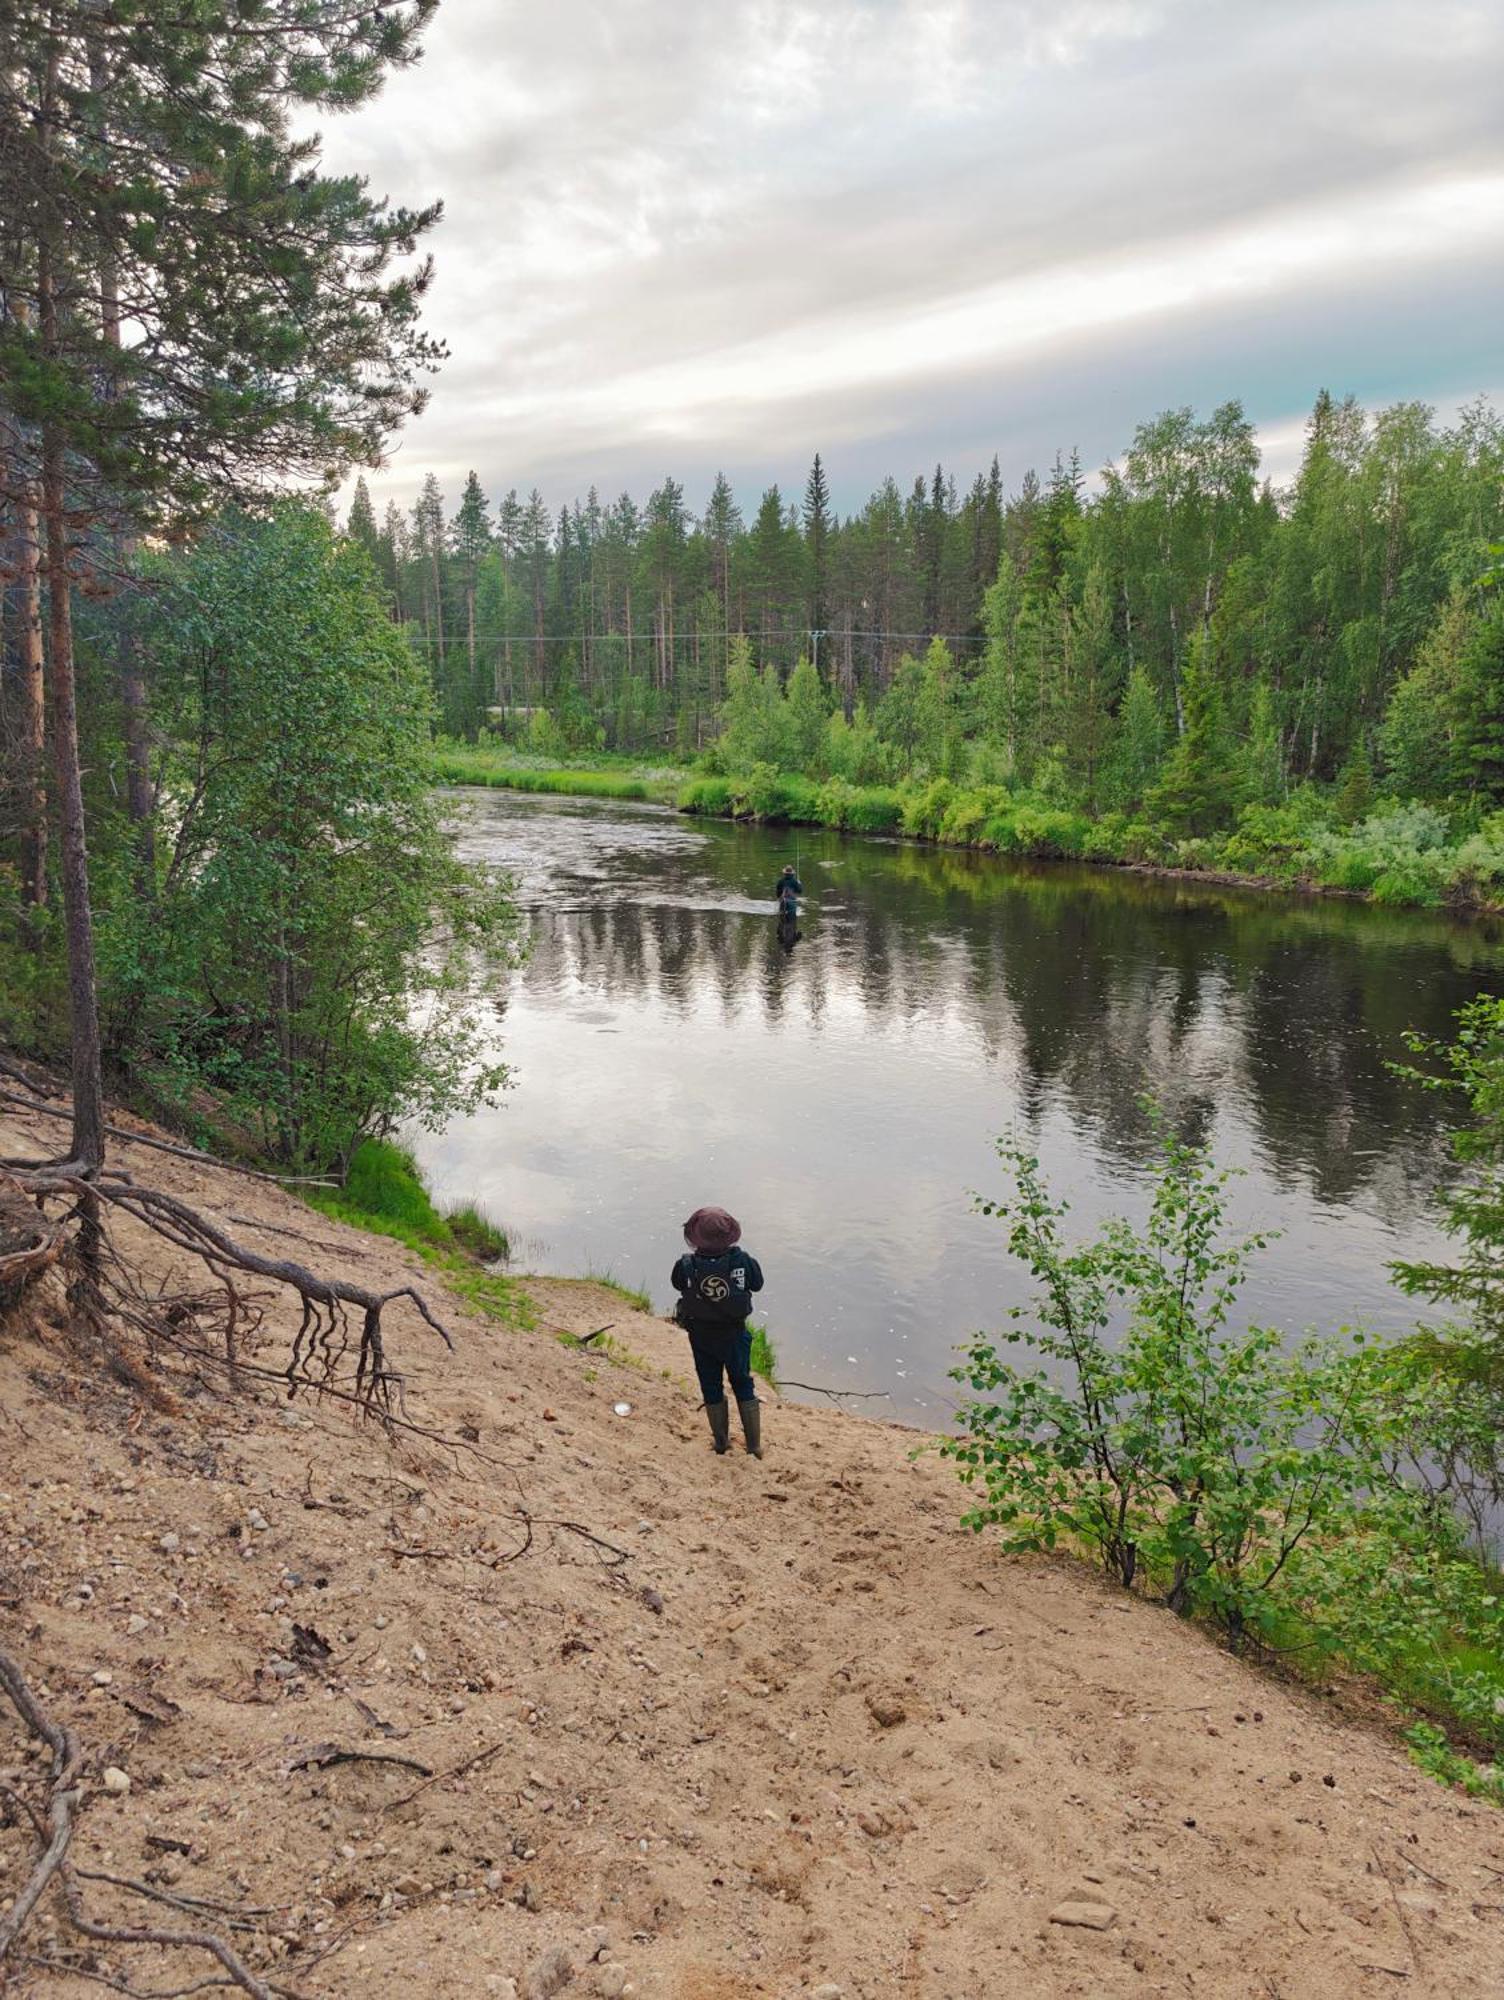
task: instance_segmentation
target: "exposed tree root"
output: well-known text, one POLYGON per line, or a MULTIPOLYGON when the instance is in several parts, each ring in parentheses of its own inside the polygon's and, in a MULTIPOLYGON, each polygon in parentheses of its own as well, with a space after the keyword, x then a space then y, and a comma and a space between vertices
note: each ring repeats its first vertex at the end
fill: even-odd
MULTIPOLYGON (((52 1751, 45 1801, 41 1808, 5 1786, 3 1796, 18 1825, 30 1822, 39 1845, 29 1876, 0 1920, 0 1979, 7 1961, 16 1962, 18 1943, 31 1916, 54 1881, 60 1886, 68 1923, 81 1936, 95 1942, 202 1951, 217 1961, 224 1975, 211 1983, 236 1987, 260 2000, 292 1995, 292 1989, 268 1983, 254 1974, 222 1936, 205 1929, 172 1930, 101 1922, 87 1913, 80 1881, 101 1880, 133 1893, 183 1909, 187 1905, 141 1883, 73 1868, 68 1853, 84 1798, 84 1754, 73 1730, 53 1720, 35 1698, 17 1661, 0 1649, 0 1687, 29 1732, 52 1751)), ((98 1976, 57 1956, 26 1953, 27 1962, 98 1976)), ((138 1991, 122 1980, 109 1982, 128 1994, 138 1991)))
MULTIPOLYGON (((55 1263, 67 1252, 70 1305, 94 1334, 102 1338, 111 1317, 137 1330, 151 1348, 158 1339, 174 1345, 187 1328, 217 1330, 233 1382, 237 1380, 242 1347, 263 1317, 258 1296, 241 1289, 244 1278, 263 1279, 294 1292, 302 1315, 283 1375, 290 1395, 302 1388, 339 1395, 338 1377, 354 1343, 353 1385, 341 1393, 369 1414, 388 1419, 403 1407, 403 1377, 388 1364, 381 1318, 386 1307, 404 1298, 451 1349, 453 1340, 414 1286, 377 1292, 348 1280, 323 1277, 299 1263, 253 1251, 183 1201, 111 1167, 85 1179, 72 1164, 4 1168, 0 1173, 0 1197, 9 1194, 12 1213, 25 1204, 37 1218, 33 1241, 0 1259, 0 1286, 14 1270, 55 1263), (213 1292, 151 1298, 137 1284, 109 1235, 108 1218, 126 1214, 201 1262, 217 1281, 213 1292), (352 1335, 352 1315, 358 1315, 358 1339, 352 1335), (63 1209, 49 1218, 49 1204, 63 1209)), ((134 1386, 143 1387, 130 1356, 118 1356, 134 1386)))
POLYGON ((34 1204, 15 1190, 0 1188, 0 1310, 14 1306, 28 1289, 59 1261, 65 1247, 63 1227, 50 1223, 34 1204))

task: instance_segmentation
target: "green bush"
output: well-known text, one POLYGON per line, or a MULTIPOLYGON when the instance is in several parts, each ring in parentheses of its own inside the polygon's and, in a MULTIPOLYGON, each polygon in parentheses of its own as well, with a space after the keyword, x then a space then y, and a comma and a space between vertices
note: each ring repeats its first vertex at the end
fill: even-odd
POLYGON ((891 833, 900 830, 902 809, 900 794, 892 787, 865 786, 858 789, 848 804, 846 825, 851 831, 871 833, 891 833))
POLYGON ((817 823, 818 787, 810 780, 779 772, 769 764, 761 763, 731 780, 731 810, 736 815, 774 823, 817 823))
POLYGON ((972 847, 990 843, 986 837, 989 823, 1006 813, 1010 804, 1008 791, 1001 787, 982 787, 955 792, 948 802, 940 820, 937 837, 947 844, 972 847))
POLYGON ((1011 1200, 979 1202, 982 1212, 1008 1221, 1010 1247, 1041 1283, 1033 1306, 1014 1309, 1005 1344, 1025 1345, 1052 1367, 1015 1368, 986 1335, 977 1336, 956 1376, 977 1396, 957 1413, 963 1435, 941 1447, 982 1496, 966 1523, 1002 1527, 1005 1548, 1021 1551, 1069 1545, 1091 1552, 1122 1584, 1151 1581, 1181 1613, 1203 1612, 1220 1622, 1235 1642, 1272 1622, 1272 1607, 1288 1592, 1293 1554, 1306 1542, 1347 1522, 1358 1497, 1384 1473, 1361 1419, 1370 1399, 1364 1352, 1309 1341, 1287 1354, 1276 1331, 1230 1332, 1228 1315, 1262 1236, 1225 1240, 1227 1174, 1216 1173, 1203 1152, 1162 1135, 1163 1162, 1145 1230, 1111 1220, 1095 1242, 1069 1250, 1034 1158, 1008 1143, 999 1148, 1016 1184, 1011 1200), (1115 1344, 1107 1337, 1121 1311, 1128 1317, 1115 1344))
POLYGON ((1308 853, 1316 878, 1330 887, 1371 892, 1382 902, 1439 903, 1454 865, 1447 851, 1451 828, 1445 816, 1429 805, 1389 803, 1356 827, 1313 829, 1308 853))
POLYGON ((1504 813, 1495 813, 1486 817, 1478 828, 1456 849, 1448 884, 1455 893, 1482 901, 1497 901, 1504 892, 1504 813))
MULTIPOLYGON (((1034 1159, 1011 1146, 999 1147, 1014 1176, 1014 1196, 979 1208, 1008 1222, 1010 1246, 1040 1281, 1035 1301, 1014 1311, 1004 1344, 1025 1346, 1047 1366, 1013 1366, 980 1334, 956 1374, 976 1398, 958 1411, 961 1434, 940 1447, 981 1497, 965 1518, 971 1527, 998 1526, 1010 1551, 1064 1547, 1095 1558, 1118 1582, 1161 1590, 1171 1608, 1217 1622, 1236 1646, 1249 1639, 1319 1667, 1343 1666, 1375 1676, 1392 1696, 1493 1752, 1504 1748, 1504 1579, 1471 1547, 1454 1505, 1457 1458, 1475 1457, 1474 1490, 1497 1497, 1497 1383, 1483 1391, 1472 1362, 1448 1372, 1435 1365, 1436 1344, 1307 1340, 1287 1349, 1273 1330, 1230 1331, 1229 1316, 1259 1238, 1226 1239, 1226 1182, 1201 1151, 1162 1136, 1164 1159, 1145 1228, 1110 1221, 1093 1243, 1067 1247, 1034 1159), (1453 1407, 1467 1378, 1482 1397, 1468 1429, 1453 1407)), ((1438 1730, 1411 1733, 1439 1775, 1504 1803, 1491 1771, 1456 1756, 1438 1730)), ((1481 1018, 1474 1009, 1473 1040, 1453 1052, 1457 1086, 1476 1096, 1481 1018)), ((1411 1288, 1460 1295, 1466 1275, 1414 1267, 1411 1288)), ((1499 1226, 1463 1201, 1469 1234, 1499 1226)))
POLYGON ((913 836, 934 840, 939 838, 941 825, 957 789, 949 778, 939 777, 922 786, 906 788, 901 794, 900 823, 903 831, 913 836))
POLYGON ((692 779, 678 789, 677 802, 679 811, 706 816, 728 817, 732 812, 733 784, 729 778, 717 775, 702 775, 692 779))

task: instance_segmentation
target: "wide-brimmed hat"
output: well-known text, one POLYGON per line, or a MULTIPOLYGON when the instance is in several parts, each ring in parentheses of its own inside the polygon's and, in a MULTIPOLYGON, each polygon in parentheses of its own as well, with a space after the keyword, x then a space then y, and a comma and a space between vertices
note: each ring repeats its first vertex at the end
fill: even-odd
POLYGON ((741 1228, 737 1220, 721 1207, 705 1206, 696 1210, 683 1225, 684 1238, 693 1249, 710 1254, 718 1254, 730 1249, 740 1240, 741 1228))

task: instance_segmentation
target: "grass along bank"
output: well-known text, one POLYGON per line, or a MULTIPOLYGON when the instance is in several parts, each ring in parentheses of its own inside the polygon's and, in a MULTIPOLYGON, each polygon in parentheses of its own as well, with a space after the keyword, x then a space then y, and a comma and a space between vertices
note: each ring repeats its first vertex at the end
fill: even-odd
POLYGON ((1307 786, 1278 805, 1246 804, 1225 833, 1180 839, 1142 817, 1110 812, 1095 816, 1028 791, 935 778, 892 784, 857 784, 840 777, 814 778, 760 764, 748 772, 722 773, 604 759, 576 765, 541 765, 510 752, 440 741, 431 756, 436 781, 554 795, 672 804, 686 814, 888 837, 1022 859, 1077 861, 1263 888, 1350 897, 1392 907, 1448 908, 1479 915, 1504 911, 1504 813, 1459 815, 1416 801, 1366 801, 1307 786))
POLYGON ((499 1323, 525 1329, 535 1325, 535 1309, 517 1280, 492 1268, 510 1254, 506 1234, 470 1204, 443 1213, 436 1208, 410 1153, 390 1141, 368 1139, 356 1147, 344 1187, 336 1189, 308 1187, 301 1190, 303 1199, 319 1211, 352 1226, 396 1239, 442 1275, 453 1291, 478 1310, 499 1323))
POLYGON ((638 763, 600 759, 578 764, 550 764, 486 746, 464 744, 441 738, 433 747, 431 761, 435 781, 446 786, 473 786, 538 794, 674 804, 684 774, 671 767, 646 767, 638 763))
POLYGON ((1481 913, 1504 909, 1504 812, 1464 820, 1418 802, 1382 801, 1350 819, 1339 798, 1308 787, 1278 805, 1246 805, 1227 833, 1182 839, 1143 819, 1112 812, 1097 816, 1004 786, 965 786, 943 777, 892 785, 858 785, 838 777, 821 780, 759 766, 743 774, 698 773, 679 787, 675 801, 684 813, 916 839, 934 844, 1030 859, 1069 859, 1298 891, 1350 895, 1390 906, 1449 907, 1481 913))

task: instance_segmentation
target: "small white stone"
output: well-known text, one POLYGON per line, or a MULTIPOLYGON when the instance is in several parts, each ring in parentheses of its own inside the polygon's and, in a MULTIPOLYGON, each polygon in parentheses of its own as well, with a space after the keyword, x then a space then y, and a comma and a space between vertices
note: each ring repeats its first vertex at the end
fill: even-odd
POLYGON ((111 1685, 113 1680, 113 1673, 106 1668, 95 1671, 92 1677, 93 1682, 96 1686, 103 1687, 111 1685))
POLYGON ((161 1536, 158 1546, 163 1553, 172 1554, 177 1552, 180 1547, 180 1538, 175 1532, 169 1531, 161 1536))
POLYGON ((141 1614, 135 1613, 128 1618, 126 1628, 127 1636, 138 1636, 146 1630, 149 1622, 147 1618, 141 1614))
POLYGON ((102 1775, 105 1790, 112 1795, 122 1796, 130 1792, 131 1780, 128 1774, 117 1766, 106 1767, 102 1775))

